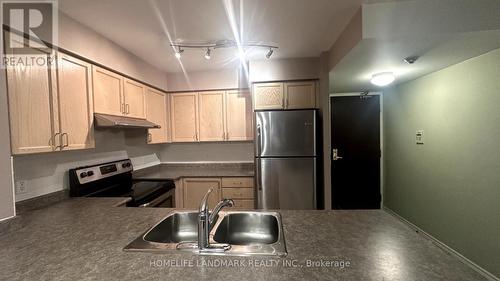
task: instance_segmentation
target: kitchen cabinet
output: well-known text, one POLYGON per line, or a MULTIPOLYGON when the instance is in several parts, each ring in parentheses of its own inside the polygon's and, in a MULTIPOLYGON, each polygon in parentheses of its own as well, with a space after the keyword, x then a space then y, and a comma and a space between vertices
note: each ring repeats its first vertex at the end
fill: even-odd
POLYGON ((308 81, 287 82, 277 83, 257 83, 253 85, 254 109, 256 110, 279 109, 308 109, 316 107, 317 91, 317 82, 310 80, 308 81))
POLYGON ((142 84, 129 79, 124 78, 123 83, 123 96, 122 98, 124 115, 128 117, 145 119, 146 117, 145 97, 146 87, 142 84))
POLYGON ((209 208, 213 209, 221 199, 221 178, 185 178, 183 181, 183 207, 189 209, 198 209, 201 201, 206 193, 211 187, 213 190, 209 197, 208 204, 209 208))
POLYGON ((91 65, 88 63, 65 54, 59 53, 58 57, 57 82, 57 101, 58 101, 60 144, 61 150, 69 150, 95 148, 95 144, 93 130, 93 98, 91 80, 91 65))
POLYGON ((198 130, 198 120, 197 116, 198 112, 198 93, 174 93, 170 95, 170 107, 172 142, 194 142, 199 141, 198 130))
POLYGON ((284 109, 284 87, 283 83, 258 83, 253 85, 254 109, 258 110, 273 109, 284 109))
POLYGON ((286 109, 299 109, 306 108, 308 109, 316 107, 316 81, 304 81, 302 82, 288 82, 284 84, 285 106, 286 109))
MULTIPOLYGON (((55 67, 16 64, 15 66, 8 65, 6 70, 7 74, 7 81, 9 108, 11 143, 12 154, 22 154, 54 151, 56 147, 60 147, 60 138, 55 135, 59 132, 58 123, 58 111, 57 100, 53 98, 57 92, 55 67)), ((44 56, 49 62, 50 55, 38 49, 33 49, 32 52, 38 56, 44 56)))
MULTIPOLYGON (((11 146, 12 154, 22 154, 93 148, 95 146, 93 131, 93 108, 91 80, 91 65, 64 53, 58 53, 54 62, 58 65, 44 66, 15 65, 7 67, 7 76, 11 138, 11 146)), ((49 55, 38 49, 32 49, 35 54, 46 57, 49 62, 49 55)))
POLYGON ((94 111, 98 113, 122 116, 126 112, 122 96, 123 86, 123 77, 115 73, 96 66, 92 66, 93 76, 92 83, 93 81, 94 105, 94 111))
POLYGON ((254 209, 255 200, 254 189, 254 177, 227 177, 221 179, 222 191, 222 198, 228 198, 233 199, 234 203, 233 209, 254 209))
POLYGON ((150 88, 146 89, 146 115, 148 121, 152 122, 161 126, 161 128, 149 129, 148 134, 147 142, 150 144, 164 143, 168 142, 168 133, 169 129, 167 125, 167 112, 168 107, 166 94, 160 92, 150 88))
POLYGON ((226 125, 225 108, 225 93, 222 91, 214 91, 212 92, 200 92, 198 95, 198 107, 199 141, 224 141, 226 137, 225 123, 226 125))
POLYGON ((240 141, 253 140, 253 116, 251 96, 250 91, 244 91, 232 90, 230 91, 226 91, 226 133, 225 140, 230 141, 240 141))

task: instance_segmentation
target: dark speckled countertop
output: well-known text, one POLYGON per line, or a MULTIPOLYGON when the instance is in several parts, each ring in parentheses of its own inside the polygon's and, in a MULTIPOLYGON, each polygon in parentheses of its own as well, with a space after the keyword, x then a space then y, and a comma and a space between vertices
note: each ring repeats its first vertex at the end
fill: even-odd
POLYGON ((122 248, 168 214, 173 209, 114 207, 124 198, 72 198, 43 209, 28 212, 9 222, 13 227, 3 229, 0 235, 0 280, 123 280, 323 280, 485 280, 477 273, 453 256, 444 251, 397 219, 383 211, 281 211, 288 254, 286 258, 215 257, 199 256, 186 252, 175 251, 163 254, 124 252, 122 248), (313 261, 319 267, 307 267, 308 260, 313 261), (325 262, 321 268, 321 261, 333 261, 328 267, 325 262), (340 262, 344 262, 344 268, 340 268, 340 262))
POLYGON ((171 179, 176 180, 185 177, 254 177, 254 163, 194 163, 192 164, 162 164, 135 171, 133 172, 134 179, 150 179, 154 180, 163 179, 171 179))

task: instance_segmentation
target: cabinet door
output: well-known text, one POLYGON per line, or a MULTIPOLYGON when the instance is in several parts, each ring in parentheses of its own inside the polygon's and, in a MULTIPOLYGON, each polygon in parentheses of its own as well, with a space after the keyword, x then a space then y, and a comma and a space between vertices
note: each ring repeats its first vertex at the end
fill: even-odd
POLYGON ((225 127, 224 104, 224 92, 200 92, 198 96, 199 128, 199 141, 223 141, 225 136, 225 127))
POLYGON ((148 143, 152 144, 157 143, 163 143, 167 142, 167 107, 165 94, 149 88, 148 87, 146 95, 146 110, 147 120, 152 122, 161 126, 161 128, 148 130, 148 143))
POLYGON ((252 108, 251 95, 249 91, 226 91, 226 140, 231 141, 238 141, 253 140, 253 113, 252 108))
POLYGON ((120 75, 95 66, 93 66, 93 81, 94 107, 94 111, 98 113, 114 115, 123 115, 124 109, 122 97, 123 79, 120 75))
POLYGON ((61 142, 63 150, 85 149, 95 147, 93 131, 93 99, 91 83, 91 65, 87 63, 72 57, 65 54, 59 53, 58 62, 58 94, 60 130, 61 142))
POLYGON ((193 142, 198 141, 198 135, 197 131, 198 127, 197 120, 197 93, 176 93, 170 95, 171 118, 172 132, 172 142, 193 142))
POLYGON ((210 194, 208 202, 209 208, 211 209, 216 206, 221 199, 221 180, 218 178, 184 178, 183 190, 184 208, 193 209, 198 209, 201 201, 206 193, 210 188, 213 188, 213 192, 210 194))
MULTIPOLYGON (((53 151, 56 147, 60 145, 59 138, 54 135, 58 131, 57 112, 54 96, 57 91, 56 87, 55 70, 45 66, 34 66, 18 64, 14 66, 8 66, 6 70, 7 74, 7 81, 9 108, 11 143, 12 154, 22 154, 53 151), (51 109, 55 107, 55 111, 51 109)), ((33 49, 33 52, 40 52, 35 56, 44 56, 47 62, 51 56, 37 49, 33 49)))
POLYGON ((285 108, 290 109, 306 109, 315 108, 316 102, 316 85, 315 81, 306 81, 302 82, 289 82, 285 83, 284 87, 285 95, 285 108))
POLYGON ((284 109, 284 102, 283 83, 259 83, 253 85, 254 105, 254 109, 258 110, 261 109, 284 109))
POLYGON ((123 92, 124 100, 123 98, 125 115, 129 117, 145 119, 146 118, 145 97, 145 93, 146 87, 139 83, 128 79, 124 79, 124 85, 123 92))

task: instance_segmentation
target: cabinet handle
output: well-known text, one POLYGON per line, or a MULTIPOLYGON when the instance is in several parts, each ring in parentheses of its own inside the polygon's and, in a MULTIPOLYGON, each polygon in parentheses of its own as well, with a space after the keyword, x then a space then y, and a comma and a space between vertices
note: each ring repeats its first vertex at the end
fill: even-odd
POLYGON ((120 110, 122 114, 125 114, 125 108, 124 103, 121 103, 120 106, 120 110))
POLYGON ((147 141, 150 142, 152 141, 152 134, 150 133, 148 133, 148 136, 147 141))
POLYGON ((68 133, 64 132, 66 133, 62 133, 61 136, 61 149, 65 148, 63 147, 68 147, 69 145, 69 138, 68 133), (64 141, 64 136, 66 136, 66 144, 64 144, 63 139, 64 141))
POLYGON ((52 141, 55 149, 59 149, 57 148, 61 149, 62 147, 62 141, 60 137, 59 139, 59 145, 56 145, 56 140, 58 135, 60 135, 60 133, 58 132, 54 134, 52 141))
POLYGON ((288 98, 286 100, 285 107, 287 110, 289 106, 289 102, 288 98))
POLYGON ((198 134, 197 132, 195 135, 196 139, 196 141, 199 141, 198 134))
POLYGON ((129 104, 125 104, 125 110, 126 112, 124 113, 129 114, 130 113, 129 106, 129 104))

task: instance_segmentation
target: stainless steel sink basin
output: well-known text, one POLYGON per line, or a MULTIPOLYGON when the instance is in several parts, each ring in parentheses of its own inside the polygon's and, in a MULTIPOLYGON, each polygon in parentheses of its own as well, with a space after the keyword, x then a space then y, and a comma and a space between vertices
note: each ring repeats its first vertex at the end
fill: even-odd
POLYGON ((278 242, 280 233, 277 217, 271 214, 263 213, 233 213, 225 215, 217 227, 213 240, 219 243, 224 243, 236 245, 267 244, 272 244, 278 242))
POLYGON ((286 249, 280 213, 275 212, 267 212, 221 211, 215 220, 210 235, 210 243, 225 243, 231 246, 229 250, 223 252, 213 253, 199 253, 197 248, 198 220, 198 213, 193 211, 181 212, 177 211, 170 214, 124 248, 125 251, 165 252, 178 250, 191 251, 195 253, 213 255, 245 256, 256 255, 264 256, 268 255, 277 256, 286 256, 286 249))
POLYGON ((197 241, 198 225, 198 213, 194 212, 185 212, 183 213, 175 213, 167 217, 155 226, 143 236, 145 241, 160 243, 177 243, 189 241, 197 241))

